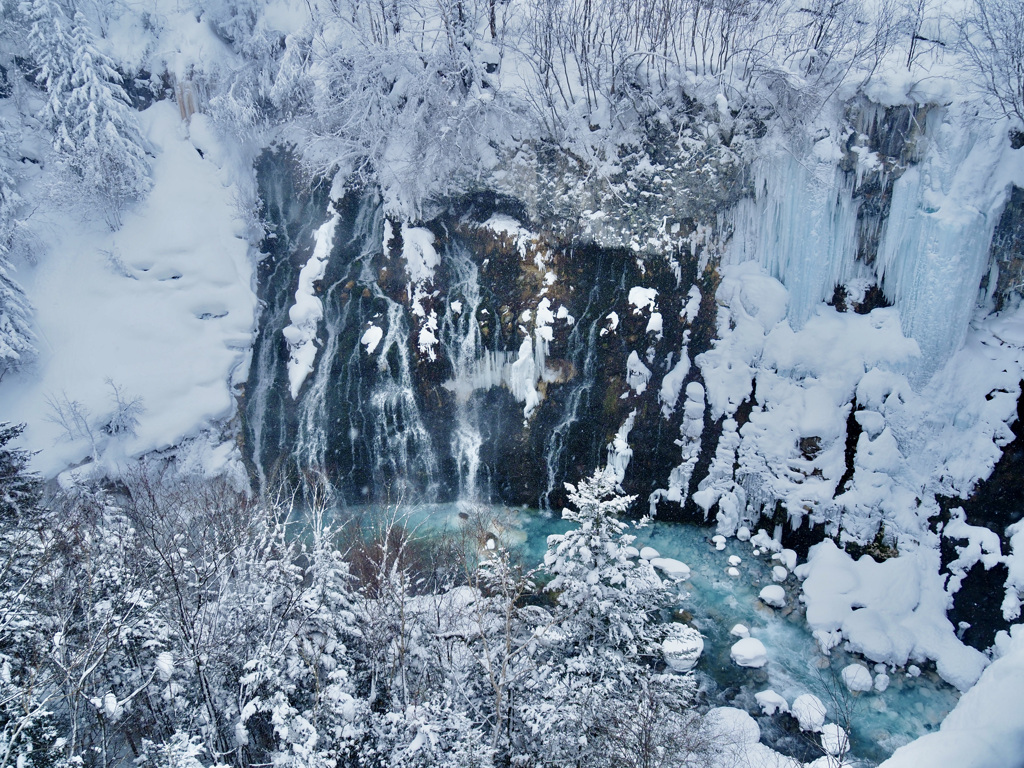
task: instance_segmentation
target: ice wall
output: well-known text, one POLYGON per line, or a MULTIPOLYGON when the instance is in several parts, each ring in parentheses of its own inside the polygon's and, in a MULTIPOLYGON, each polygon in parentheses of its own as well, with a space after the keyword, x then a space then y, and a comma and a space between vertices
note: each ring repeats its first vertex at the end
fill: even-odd
POLYGON ((806 157, 797 157, 789 147, 776 147, 755 164, 755 196, 738 202, 732 216, 733 236, 724 258, 725 263, 757 262, 786 286, 790 294, 788 316, 791 324, 798 329, 806 322, 818 304, 832 296, 835 286, 854 275, 857 249, 857 206, 852 196, 853 180, 836 166, 842 154, 830 137, 818 142, 806 157))
POLYGON ((989 250, 993 232, 1006 198, 1014 163, 1006 164, 1005 137, 989 125, 972 125, 958 115, 951 115, 945 110, 933 110, 928 117, 925 154, 921 163, 908 169, 894 186, 890 213, 883 230, 876 264, 877 274, 888 299, 900 310, 903 331, 918 342, 922 352, 921 366, 914 376, 918 380, 927 379, 960 347, 978 302, 980 281, 988 270, 989 250))

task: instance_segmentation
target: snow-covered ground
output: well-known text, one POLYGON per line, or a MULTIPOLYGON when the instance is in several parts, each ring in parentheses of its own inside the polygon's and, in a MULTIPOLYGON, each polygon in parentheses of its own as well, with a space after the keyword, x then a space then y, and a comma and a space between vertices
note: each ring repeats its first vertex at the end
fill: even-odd
POLYGON ((125 215, 121 229, 112 232, 103 221, 83 221, 73 213, 54 208, 39 210, 30 223, 40 245, 37 265, 18 274, 34 307, 39 358, 35 365, 3 380, 0 420, 28 423, 23 445, 36 452, 34 467, 48 477, 90 457, 111 469, 122 459, 173 446, 205 429, 220 427, 235 411, 238 388, 246 379, 255 326, 254 259, 245 207, 228 157, 204 116, 194 116, 190 127, 182 122, 175 104, 160 101, 139 116, 143 131, 153 150, 153 189, 148 198, 125 215), (117 412, 115 387, 126 406, 135 403, 136 426, 117 435, 103 429, 117 412))

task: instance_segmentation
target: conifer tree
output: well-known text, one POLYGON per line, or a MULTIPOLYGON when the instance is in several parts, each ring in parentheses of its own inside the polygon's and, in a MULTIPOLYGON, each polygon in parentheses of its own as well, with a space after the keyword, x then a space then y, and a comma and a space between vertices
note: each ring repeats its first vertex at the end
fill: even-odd
MULTIPOLYGON (((18 368, 33 357, 35 353, 32 334, 29 323, 30 307, 22 289, 14 279, 8 256, 13 238, 15 223, 14 211, 19 200, 13 179, 0 161, 0 378, 6 370, 18 368)), ((0 139, 6 138, 0 132, 0 139)))
POLYGON ((78 11, 74 18, 70 39, 72 71, 69 91, 63 107, 60 140, 70 142, 70 165, 86 184, 102 194, 116 215, 125 202, 141 197, 148 191, 150 185, 148 160, 142 148, 143 142, 135 115, 121 86, 121 78, 110 59, 96 48, 85 17, 78 11))

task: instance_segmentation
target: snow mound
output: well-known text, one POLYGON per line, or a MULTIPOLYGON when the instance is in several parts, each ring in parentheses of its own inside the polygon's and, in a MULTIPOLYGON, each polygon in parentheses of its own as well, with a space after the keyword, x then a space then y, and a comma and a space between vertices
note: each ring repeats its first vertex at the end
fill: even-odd
POLYGON ((849 738, 845 730, 840 726, 834 723, 830 723, 823 726, 821 730, 821 741, 822 747, 830 756, 839 757, 848 752, 850 747, 849 738))
POLYGON ((755 638, 747 637, 741 639, 731 647, 730 656, 737 665, 742 667, 759 668, 764 666, 767 662, 767 652, 763 643, 755 638))
POLYGON ((722 741, 733 744, 741 745, 758 743, 760 739, 760 729, 756 721, 746 712, 740 709, 731 707, 718 707, 710 710, 705 717, 705 721, 712 731, 717 734, 722 741))
POLYGON ((912 660, 934 659, 940 676, 964 692, 975 683, 988 662, 983 653, 962 644, 945 614, 948 599, 939 571, 937 550, 922 548, 879 563, 867 555, 855 561, 829 539, 811 547, 807 562, 797 568, 797 575, 804 579, 801 599, 807 605, 807 623, 817 634, 841 631, 849 649, 875 661, 902 667, 912 660))
POLYGON ((874 683, 871 673, 865 665, 855 663, 847 666, 842 669, 841 674, 842 679, 847 688, 852 692, 863 692, 872 690, 874 683))
POLYGON ((826 708, 819 698, 812 694, 802 694, 795 699, 791 708, 791 713, 797 720, 802 731, 820 732, 825 722, 826 708))
POLYGON ((689 566, 678 560, 670 558, 655 557, 650 559, 650 562, 653 567, 662 571, 671 578, 680 580, 688 578, 691 572, 689 566))
POLYGON ((785 698, 773 690, 769 689, 755 694, 755 700, 760 707, 764 715, 771 715, 777 713, 782 713, 789 712, 789 705, 785 698))
POLYGON ((786 604, 786 597, 784 587, 774 584, 765 587, 760 591, 759 596, 762 602, 770 606, 777 608, 783 608, 786 604))

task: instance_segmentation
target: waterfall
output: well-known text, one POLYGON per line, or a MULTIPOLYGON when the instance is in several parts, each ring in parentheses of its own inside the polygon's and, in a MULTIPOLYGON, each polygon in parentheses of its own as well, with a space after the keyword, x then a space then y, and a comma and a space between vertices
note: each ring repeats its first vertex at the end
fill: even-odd
POLYGON ((451 368, 452 378, 443 385, 455 394, 455 422, 449 446, 457 469, 459 500, 480 501, 480 490, 478 486, 483 440, 480 424, 481 399, 472 395, 475 391, 488 389, 501 383, 502 371, 507 363, 507 356, 501 353, 493 354, 485 348, 483 335, 477 317, 482 305, 478 268, 465 248, 457 245, 445 251, 446 266, 449 272, 448 303, 440 324, 440 342, 451 368))

